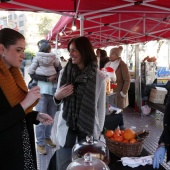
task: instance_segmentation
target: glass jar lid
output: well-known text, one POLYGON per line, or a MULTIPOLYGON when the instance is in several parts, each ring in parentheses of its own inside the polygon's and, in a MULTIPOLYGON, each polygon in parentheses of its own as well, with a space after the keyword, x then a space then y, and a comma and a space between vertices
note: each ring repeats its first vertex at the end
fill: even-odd
POLYGON ((93 156, 89 153, 87 153, 81 158, 79 158, 75 160, 69 164, 66 170, 110 170, 109 168, 104 162, 97 158, 91 157, 93 156))
POLYGON ((103 161, 107 164, 109 164, 110 161, 109 150, 105 143, 99 140, 98 141, 93 139, 93 136, 87 136, 85 140, 81 140, 81 141, 75 144, 72 150, 72 161, 73 161, 84 156, 86 153, 90 153, 92 157, 98 158, 99 159, 103 161))

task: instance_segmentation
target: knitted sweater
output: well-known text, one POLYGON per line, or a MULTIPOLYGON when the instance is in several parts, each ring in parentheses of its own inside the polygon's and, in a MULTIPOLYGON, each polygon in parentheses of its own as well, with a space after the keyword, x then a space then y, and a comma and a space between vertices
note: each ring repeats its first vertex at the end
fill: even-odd
MULTIPOLYGON (((1 59, 0 60, 0 87, 2 90, 7 99, 11 106, 12 107, 21 102, 26 96, 28 92, 28 90, 26 84, 20 71, 19 68, 12 67, 9 69, 7 68, 1 59)), ((24 112, 28 113, 31 112, 33 107, 37 104, 38 101, 37 101, 24 112)))
POLYGON ((0 58, 0 147, 0 154, 1 152, 0 161, 0 169, 6 170, 10 170, 14 169, 19 170, 24 170, 24 159, 23 140, 23 136, 22 136, 24 124, 24 120, 26 121, 26 125, 29 136, 30 146, 31 144, 31 151, 33 156, 33 160, 36 168, 36 155, 35 148, 34 133, 33 124, 36 124, 40 123, 36 119, 38 112, 31 110, 36 103, 35 103, 25 111, 23 109, 20 103, 25 97, 28 91, 28 90, 21 73, 19 69, 12 67, 9 70, 5 65, 0 58))

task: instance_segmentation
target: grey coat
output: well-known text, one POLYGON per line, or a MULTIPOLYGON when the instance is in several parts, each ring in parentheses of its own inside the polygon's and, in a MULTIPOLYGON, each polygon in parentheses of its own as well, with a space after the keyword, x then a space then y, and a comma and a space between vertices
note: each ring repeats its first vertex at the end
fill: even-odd
MULTIPOLYGON (((94 139, 98 140, 99 138, 99 136, 103 129, 105 119, 106 109, 106 83, 105 78, 106 78, 104 74, 99 70, 97 70, 96 82, 96 86, 95 103, 95 117, 94 130, 93 135, 94 139)), ((66 137, 68 130, 69 127, 66 125, 66 121, 63 119, 62 115, 63 109, 63 105, 61 101, 61 111, 59 115, 57 127, 57 132, 56 137, 59 143, 59 145, 63 147, 65 143, 66 139, 66 137)), ((59 81, 58 86, 60 83, 63 72, 63 69, 60 73, 60 75, 58 81, 59 81)))

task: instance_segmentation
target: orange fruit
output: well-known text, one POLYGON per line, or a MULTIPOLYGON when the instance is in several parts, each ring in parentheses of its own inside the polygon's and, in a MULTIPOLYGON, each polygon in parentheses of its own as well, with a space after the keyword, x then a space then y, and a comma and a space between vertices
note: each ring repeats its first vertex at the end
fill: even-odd
POLYGON ((121 134, 121 130, 117 129, 114 131, 114 133, 121 134))
POLYGON ((124 138, 123 143, 129 143, 129 141, 125 139, 124 138))
POLYGON ((111 137, 110 140, 115 140, 115 138, 113 137, 111 137))
POLYGON ((115 141, 122 142, 123 141, 123 137, 121 136, 117 136, 116 138, 115 136, 115 141))
POLYGON ((116 133, 114 133, 113 137, 114 135, 114 139, 115 138, 120 136, 120 134, 116 133))
POLYGON ((133 138, 128 142, 131 143, 136 143, 137 141, 137 140, 133 138))
POLYGON ((105 134, 105 136, 109 138, 113 136, 114 135, 114 131, 112 130, 107 130, 105 134))
POLYGON ((123 137, 124 134, 124 130, 121 130, 121 134, 123 137))
POLYGON ((135 132, 131 129, 126 129, 125 131, 124 129, 124 134, 123 135, 124 139, 129 140, 133 139, 134 137, 135 139, 135 132))

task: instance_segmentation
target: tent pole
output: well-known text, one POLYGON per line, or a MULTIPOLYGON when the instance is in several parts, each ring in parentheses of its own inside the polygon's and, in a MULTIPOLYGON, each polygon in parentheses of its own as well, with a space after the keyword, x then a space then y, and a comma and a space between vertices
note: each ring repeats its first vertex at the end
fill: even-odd
POLYGON ((80 36, 84 36, 84 30, 83 32, 84 28, 84 18, 81 14, 80 16, 80 36))
POLYGON ((170 69, 170 40, 166 40, 168 41, 168 69, 170 69))
POLYGON ((55 49, 57 55, 58 45, 58 32, 56 35, 56 40, 55 49))
MULTIPOLYGON (((141 67, 139 53, 139 44, 138 44, 136 45, 135 46, 135 72, 136 76, 135 85, 135 101, 137 108, 138 112, 141 113, 141 108, 142 104, 141 101, 142 103, 141 97, 142 93, 141 95, 141 67)), ((142 117, 142 114, 141 115, 142 117)))
POLYGON ((129 48, 128 50, 129 45, 127 43, 126 46, 126 63, 128 66, 129 68, 129 62, 130 64, 129 59, 129 48))

